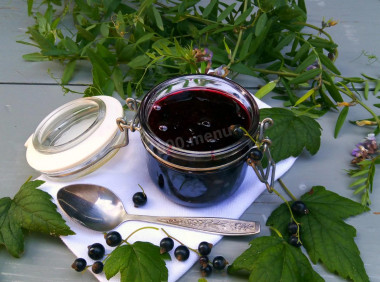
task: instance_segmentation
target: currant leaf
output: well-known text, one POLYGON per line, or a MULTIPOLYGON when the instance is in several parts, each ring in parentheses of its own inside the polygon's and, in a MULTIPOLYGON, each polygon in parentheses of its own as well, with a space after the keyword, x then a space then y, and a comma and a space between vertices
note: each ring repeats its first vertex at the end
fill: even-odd
POLYGON ((51 195, 37 188, 45 182, 40 180, 36 180, 34 181, 29 181, 22 185, 19 191, 15 196, 13 200, 14 205, 13 212, 13 219, 18 222, 22 228, 24 228, 30 231, 34 231, 50 235, 58 236, 61 235, 71 235, 75 234, 66 224, 60 213, 57 212, 57 206, 50 200, 52 199, 51 195))
MULTIPOLYGON (((320 186, 315 186, 299 199, 305 203, 309 210, 309 214, 297 217, 296 218, 301 225, 300 233, 302 242, 311 260, 314 264, 319 261, 323 263, 330 272, 336 273, 342 277, 351 279, 355 281, 369 281, 363 262, 360 257, 360 253, 354 239, 356 235, 356 229, 342 220, 357 215, 369 210, 368 207, 364 207, 359 203, 343 197, 320 186)), ((287 232, 287 225, 291 221, 289 209, 285 204, 281 204, 270 216, 266 224, 275 228, 281 232, 285 239, 289 236, 287 232)))
POLYGON ((291 156, 295 157, 301 154, 301 152, 305 149, 313 155, 319 150, 321 137, 321 127, 315 120, 305 115, 296 116, 296 114, 289 110, 281 108, 267 108, 259 110, 261 119, 268 117, 274 120, 274 125, 266 130, 265 134, 272 140, 271 153, 274 160, 278 162, 291 156))
POLYGON ((282 238, 275 236, 265 236, 254 239, 250 243, 250 247, 244 252, 229 266, 228 271, 229 274, 238 274, 244 271, 249 273, 249 280, 252 281, 274 281, 272 282, 281 281, 311 281, 323 281, 319 274, 315 272, 306 256, 297 248, 290 245, 282 238))
POLYGON ((0 245, 4 245, 10 254, 15 257, 20 257, 24 249, 24 240, 23 229, 57 236, 62 235, 68 235, 75 234, 65 223, 63 219, 56 209, 56 205, 51 200, 51 196, 47 193, 37 188, 45 182, 37 180, 35 181, 28 181, 22 185, 20 189, 13 199, 6 197, 0 199, 0 245))
POLYGON ((8 197, 0 199, 0 245, 4 245, 10 254, 15 257, 20 257, 20 256, 24 249, 24 238, 22 230, 19 224, 12 219, 12 215, 11 211, 13 204, 11 198, 8 197))
POLYGON ((114 249, 104 264, 104 272, 108 280, 120 272, 121 276, 121 281, 142 281, 140 282, 149 281, 168 281, 168 271, 164 259, 170 259, 170 255, 166 253, 161 255, 159 247, 148 242, 142 242, 138 241, 132 244, 122 245, 114 249))

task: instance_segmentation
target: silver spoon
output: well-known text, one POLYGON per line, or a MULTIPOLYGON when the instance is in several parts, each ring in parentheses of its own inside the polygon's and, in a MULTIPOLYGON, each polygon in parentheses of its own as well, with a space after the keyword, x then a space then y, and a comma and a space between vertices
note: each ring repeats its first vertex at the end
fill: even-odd
POLYGON ((260 224, 257 222, 244 221, 224 218, 202 217, 175 217, 153 216, 137 215, 127 214, 121 201, 112 191, 102 186, 86 184, 75 184, 66 186, 60 189, 57 194, 58 203, 69 217, 78 223, 90 229, 97 231, 110 231, 125 221, 142 221, 186 228, 193 230, 221 235, 237 236, 246 235, 252 235, 260 232, 260 224))

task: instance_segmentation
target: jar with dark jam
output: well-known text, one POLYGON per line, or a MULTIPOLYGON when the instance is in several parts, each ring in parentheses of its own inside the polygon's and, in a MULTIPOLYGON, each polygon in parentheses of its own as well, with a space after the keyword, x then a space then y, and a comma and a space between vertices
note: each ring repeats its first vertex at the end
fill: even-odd
POLYGON ((199 207, 210 205, 226 199, 241 185, 248 167, 245 163, 249 152, 255 145, 247 136, 234 133, 233 129, 243 127, 253 136, 257 133, 259 122, 259 116, 258 107, 252 95, 242 87, 231 80, 209 75, 187 75, 168 80, 158 85, 148 92, 142 101, 138 113, 142 141, 148 153, 148 170, 151 177, 158 187, 173 201, 186 206, 199 207))

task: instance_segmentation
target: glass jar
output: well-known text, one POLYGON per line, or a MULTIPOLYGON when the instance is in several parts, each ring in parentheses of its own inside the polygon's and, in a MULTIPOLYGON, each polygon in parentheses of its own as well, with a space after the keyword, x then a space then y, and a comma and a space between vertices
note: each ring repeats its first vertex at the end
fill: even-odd
POLYGON ((199 142, 207 142, 206 135, 211 136, 212 141, 216 139, 226 138, 233 134, 232 130, 242 125, 236 124, 235 110, 231 108, 231 112, 218 113, 214 108, 218 106, 218 100, 230 100, 232 105, 245 113, 245 128, 250 136, 256 136, 259 129, 259 110, 252 94, 234 81, 215 76, 198 74, 177 77, 163 82, 148 92, 139 106, 136 117, 130 127, 139 128, 142 142, 147 152, 149 174, 157 187, 173 201, 182 205, 194 207, 200 207, 210 205, 226 199, 238 189, 244 179, 247 168, 246 162, 251 149, 255 147, 255 143, 248 137, 244 135, 223 144, 215 149, 213 144, 201 146, 201 150, 194 149, 192 140, 187 137, 181 136, 182 131, 176 135, 177 129, 173 129, 169 135, 170 139, 163 140, 158 134, 162 135, 156 127, 165 126, 166 130, 180 126, 195 128, 209 113, 214 112, 209 119, 213 120, 224 118, 225 128, 211 127, 209 132, 203 130, 201 134, 193 133, 195 139, 199 142), (151 116, 156 116, 157 109, 164 112, 161 116, 159 121, 151 121, 151 116), (186 118, 187 122, 179 123, 186 118), (165 114, 169 116, 165 121, 165 114), (176 99, 176 95, 181 97, 176 99))

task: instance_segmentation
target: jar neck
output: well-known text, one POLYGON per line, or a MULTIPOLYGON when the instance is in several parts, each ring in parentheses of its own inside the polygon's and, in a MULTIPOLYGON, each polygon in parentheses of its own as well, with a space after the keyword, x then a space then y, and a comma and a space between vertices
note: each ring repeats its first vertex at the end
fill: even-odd
MULTIPOLYGON (((197 150, 186 150, 184 146, 180 146, 164 141, 157 136, 150 127, 149 122, 149 116, 155 106, 157 101, 162 101, 174 94, 185 91, 192 91, 202 89, 206 91, 210 90, 216 90, 225 94, 224 96, 229 97, 240 105, 247 113, 249 124, 247 130, 251 136, 255 136, 257 132, 259 121, 259 112, 258 107, 252 95, 244 88, 231 80, 209 75, 201 75, 187 75, 171 79, 163 82, 148 92, 142 101, 139 110, 139 118, 141 126, 141 139, 148 152, 159 161, 180 169, 193 171, 218 169, 239 161, 245 157, 254 144, 248 137, 244 136, 233 143, 228 144, 222 148, 208 151, 197 150)), ((224 138, 222 137, 231 134, 228 128, 215 130, 211 132, 207 132, 210 136, 224 138)), ((202 142, 204 137, 196 134, 194 142, 202 142)), ((188 109, 184 109, 191 114, 192 112, 188 109)), ((182 139, 182 136, 177 137, 182 139)))

